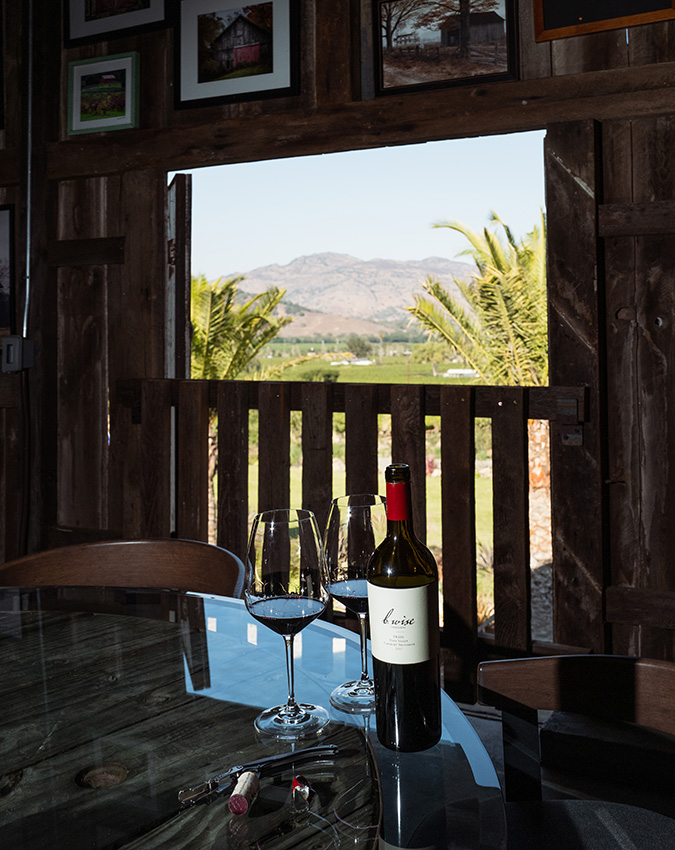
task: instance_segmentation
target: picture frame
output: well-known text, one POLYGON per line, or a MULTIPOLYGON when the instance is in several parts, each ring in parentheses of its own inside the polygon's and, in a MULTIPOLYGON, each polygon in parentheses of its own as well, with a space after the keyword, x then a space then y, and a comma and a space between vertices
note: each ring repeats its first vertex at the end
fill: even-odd
POLYGON ((294 0, 181 0, 177 32, 179 41, 176 51, 176 107, 205 106, 298 94, 299 87, 299 3, 294 0))
POLYGON ((65 19, 65 42, 67 46, 84 43, 103 40, 159 28, 165 25, 167 17, 167 5, 171 0, 67 0, 65 19))
POLYGON ((15 298, 14 225, 14 205, 0 205, 0 333, 4 335, 13 333, 14 328, 15 298))
POLYGON ((139 114, 139 54, 134 52, 117 55, 69 62, 68 85, 68 135, 134 128, 138 126, 139 114))
POLYGON ((534 0, 534 16, 535 38, 538 42, 602 31, 616 29, 675 18, 675 0, 567 0, 563 3, 558 0, 534 0))
POLYGON ((450 5, 442 0, 422 0, 402 6, 399 0, 373 0, 374 51, 375 55, 375 95, 396 94, 411 90, 426 90, 461 85, 473 85, 515 78, 515 25, 513 0, 495 0, 493 10, 476 12, 468 10, 466 16, 447 11, 450 5))

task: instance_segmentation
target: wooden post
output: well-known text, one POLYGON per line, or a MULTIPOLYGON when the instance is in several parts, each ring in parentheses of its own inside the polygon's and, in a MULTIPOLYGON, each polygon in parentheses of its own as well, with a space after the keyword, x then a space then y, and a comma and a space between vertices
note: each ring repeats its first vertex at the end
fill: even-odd
POLYGON ((579 439, 567 440, 559 422, 554 422, 551 431, 551 469, 554 581, 554 639, 557 643, 589 647, 601 653, 609 645, 603 618, 604 561, 606 554, 606 424, 604 415, 606 394, 603 342, 604 280, 598 253, 596 220, 601 188, 598 128, 592 120, 551 126, 546 136, 545 157, 547 206, 556 213, 548 217, 548 263, 550 384, 565 386, 583 384, 588 386, 590 412, 579 439))

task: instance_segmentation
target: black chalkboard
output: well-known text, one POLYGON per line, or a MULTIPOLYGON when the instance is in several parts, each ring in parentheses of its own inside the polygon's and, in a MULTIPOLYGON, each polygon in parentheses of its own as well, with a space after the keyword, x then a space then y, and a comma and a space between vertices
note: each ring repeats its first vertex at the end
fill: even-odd
POLYGON ((538 41, 547 40, 609 29, 621 28, 634 25, 675 18, 675 0, 563 0, 534 0, 535 36, 538 41))

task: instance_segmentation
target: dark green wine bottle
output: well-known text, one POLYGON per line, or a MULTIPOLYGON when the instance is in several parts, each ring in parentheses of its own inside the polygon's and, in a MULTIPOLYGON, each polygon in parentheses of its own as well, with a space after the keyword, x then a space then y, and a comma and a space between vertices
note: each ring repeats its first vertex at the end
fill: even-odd
POLYGON ((429 550, 414 534, 412 518, 410 470, 407 464, 391 464, 385 471, 387 507, 387 536, 372 556, 368 570, 368 598, 376 708, 376 724, 378 739, 386 748, 407 752, 424 750, 437 743, 441 734, 441 706, 439 660, 438 573, 434 557, 429 550))

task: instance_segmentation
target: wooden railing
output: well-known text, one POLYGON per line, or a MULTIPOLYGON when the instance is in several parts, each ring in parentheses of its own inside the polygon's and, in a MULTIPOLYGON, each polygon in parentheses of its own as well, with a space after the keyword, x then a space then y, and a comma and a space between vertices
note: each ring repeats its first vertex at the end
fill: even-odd
POLYGON ((206 540, 208 529, 209 419, 218 415, 217 543, 244 555, 251 511, 290 505, 291 411, 301 411, 302 506, 314 511, 323 527, 333 490, 333 414, 345 413, 345 493, 382 491, 381 462, 390 458, 378 458, 378 416, 391 415, 391 458, 411 465, 416 530, 424 539, 426 526, 426 488, 418 483, 425 481, 425 421, 427 416, 440 416, 443 623, 444 672, 447 689, 462 695, 452 683, 471 684, 477 659, 497 655, 515 655, 534 651, 531 631, 528 484, 528 419, 551 420, 556 426, 554 439, 576 443, 587 414, 584 388, 526 388, 443 385, 372 385, 284 382, 139 380, 120 383, 111 405, 111 449, 112 477, 123 483, 125 536, 175 536, 206 540), (476 417, 492 420, 494 602, 494 629, 491 636, 479 636, 476 606, 475 464, 474 434, 476 417), (248 505, 249 447, 249 413, 258 411, 258 505, 248 505), (116 450, 116 434, 124 434, 123 450, 116 450))

